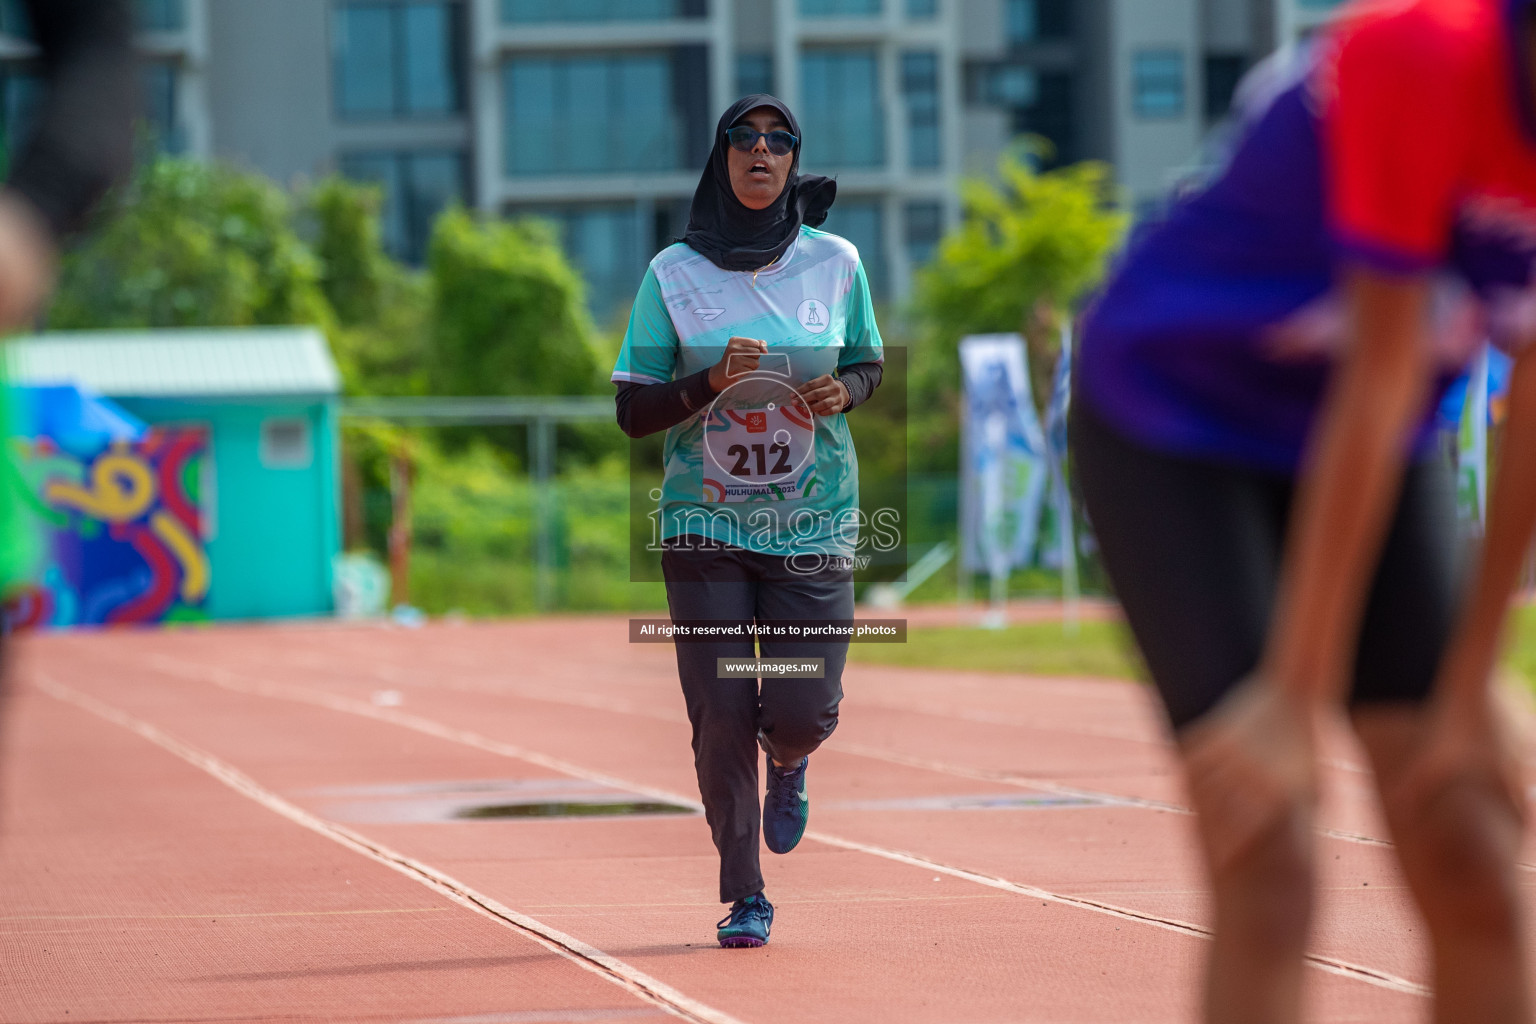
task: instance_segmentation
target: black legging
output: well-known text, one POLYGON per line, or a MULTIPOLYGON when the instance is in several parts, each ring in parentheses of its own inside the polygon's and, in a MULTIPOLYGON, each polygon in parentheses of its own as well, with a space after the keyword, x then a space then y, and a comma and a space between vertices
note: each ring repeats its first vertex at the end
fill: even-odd
MULTIPOLYGON (((1258 665, 1271 619, 1295 485, 1293 476, 1154 452, 1124 437, 1079 399, 1073 402, 1071 433, 1074 471, 1111 581, 1175 729, 1185 726, 1212 708, 1225 693, 1258 665)), ((1410 464, 1368 598, 1355 656, 1351 703, 1422 701, 1429 693, 1453 625, 1460 588, 1460 554, 1452 477, 1445 459, 1436 455, 1410 464)))
MULTIPOLYGON (((836 728, 847 640, 830 639, 796 642, 764 639, 757 644, 762 657, 823 658, 824 678, 762 678, 719 678, 717 658, 753 658, 754 640, 747 638, 704 642, 679 641, 676 645, 679 672, 692 731, 692 742, 701 798, 720 859, 720 900, 729 903, 763 889, 759 860, 758 744, 781 764, 791 764, 815 750, 836 728)), ((785 557, 767 555, 690 536, 666 543, 661 560, 672 619, 752 623, 797 621, 850 622, 853 616, 852 569, 824 567, 810 574, 795 572, 785 557)))

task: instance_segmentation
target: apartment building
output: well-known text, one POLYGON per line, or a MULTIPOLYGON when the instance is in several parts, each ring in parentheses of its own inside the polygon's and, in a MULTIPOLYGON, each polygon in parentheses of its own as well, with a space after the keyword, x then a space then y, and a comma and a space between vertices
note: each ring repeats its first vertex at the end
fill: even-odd
MULTIPOLYGON (((201 7, 176 0, 131 0, 141 61, 140 76, 143 145, 171 152, 205 152, 207 117, 202 102, 204 93, 198 70, 203 65, 201 7)), ((19 0, 0 0, 0 147, 8 153, 26 133, 39 91, 39 79, 25 5, 19 0)))
POLYGON ((1278 45, 1294 44, 1303 40, 1320 27, 1342 6, 1345 0, 1274 0, 1275 36, 1278 45))
MULTIPOLYGON (((877 296, 899 300, 959 209, 959 184, 965 174, 987 173, 1016 137, 1027 132, 1051 140, 1050 164, 1094 157, 1112 162, 1131 202, 1149 205, 1195 157, 1245 69, 1281 42, 1297 39, 1325 18, 1336 0, 136 0, 148 134, 165 150, 230 160, 289 184, 336 171, 385 186, 385 239, 397 256, 420 260, 436 213, 455 200, 499 216, 540 215, 559 225, 568 252, 589 281, 593 308, 605 320, 623 309, 651 255, 681 233, 718 112, 743 92, 772 91, 795 108, 804 129, 803 170, 837 176, 840 195, 827 226, 858 244, 877 296)), ((0 117, 8 137, 22 130, 36 79, 19 2, 0 0, 0 117)))
POLYGON ((1138 209, 1154 205, 1196 159, 1209 132, 1227 114, 1236 85, 1250 67, 1274 48, 1277 32, 1273 5, 1293 0, 969 0, 961 29, 967 89, 964 138, 968 170, 983 172, 996 153, 1020 132, 1049 138, 1059 163, 1091 158, 1110 162, 1129 202, 1138 209))
POLYGON ((478 201, 486 210, 544 215, 563 225, 568 246, 599 296, 631 295, 648 256, 684 231, 688 204, 710 148, 717 113, 743 92, 768 91, 780 96, 797 112, 804 136, 802 170, 838 176, 839 198, 827 226, 858 244, 877 294, 904 293, 911 265, 926 258, 942 228, 960 173, 957 5, 930 0, 506 0, 474 6, 473 61, 477 133, 489 143, 478 148, 474 175, 478 201))

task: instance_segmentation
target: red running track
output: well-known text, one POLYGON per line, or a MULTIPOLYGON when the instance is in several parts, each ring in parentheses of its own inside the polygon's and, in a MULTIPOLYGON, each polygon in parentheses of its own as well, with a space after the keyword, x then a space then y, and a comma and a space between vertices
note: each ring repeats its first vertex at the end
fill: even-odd
MULTIPOLYGON (((716 858, 699 815, 464 819, 464 808, 617 797, 697 806, 687 729, 668 646, 627 644, 624 619, 594 618, 424 628, 304 626, 52 635, 27 639, 16 662, 0 774, 0 1021, 408 1021, 444 1024, 612 1024, 644 1021, 985 1024, 989 1022, 1179 1022, 1192 1020, 1208 909, 1169 748, 1146 690, 1132 683, 850 666, 840 728, 811 762, 812 832, 790 857, 764 856, 769 895, 779 910, 769 947, 724 951, 714 944, 716 858)), ((1324 891, 1307 992, 1313 1021, 1417 1021, 1427 1013, 1422 932, 1394 868, 1355 753, 1340 743, 1330 773, 1321 846, 1324 891)))

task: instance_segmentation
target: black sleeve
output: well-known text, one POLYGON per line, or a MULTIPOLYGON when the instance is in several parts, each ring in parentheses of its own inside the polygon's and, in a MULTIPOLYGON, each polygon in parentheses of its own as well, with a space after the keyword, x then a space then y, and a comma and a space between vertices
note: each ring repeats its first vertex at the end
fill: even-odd
POLYGON ((860 405, 870 397, 883 380, 883 368, 880 363, 870 362, 862 362, 838 370, 838 377, 849 391, 850 403, 843 411, 848 412, 860 405))
POLYGON ((708 380, 709 369, 705 369, 684 378, 666 383, 644 384, 617 381, 616 406, 618 424, 630 438, 639 438, 665 430, 685 420, 703 408, 716 394, 708 380))
POLYGON ((44 93, 33 133, 13 163, 7 184, 37 208, 57 238, 80 228, 95 203, 131 168, 133 128, 139 91, 132 45, 132 27, 128 4, 122 0, 27 0, 26 6, 39 50, 44 93))

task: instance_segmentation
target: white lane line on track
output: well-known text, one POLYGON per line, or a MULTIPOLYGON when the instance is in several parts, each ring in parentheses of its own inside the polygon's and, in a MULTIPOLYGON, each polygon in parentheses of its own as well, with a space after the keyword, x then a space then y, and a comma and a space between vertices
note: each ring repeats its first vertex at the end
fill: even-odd
MULTIPOLYGON (((1193 813, 1189 808, 1179 804, 1071 786, 1048 779, 1005 772, 971 768, 879 749, 856 743, 838 741, 834 752, 965 778, 1083 798, 1103 804, 1185 815, 1193 813)), ((451 680, 420 688, 428 690, 447 690, 489 696, 509 695, 532 701, 640 717, 686 725, 686 716, 589 694, 536 692, 527 688, 503 684, 484 685, 451 680)), ((1345 842, 1391 849, 1391 841, 1359 833, 1320 826, 1316 834, 1345 842)), ((416 673, 396 670, 388 666, 369 666, 367 674, 393 685, 418 687, 416 673)), ((183 663, 158 654, 146 659, 164 671, 190 677, 194 676, 183 663)), ((306 667, 323 670, 328 666, 318 658, 300 659, 306 667)), ((1333 766, 1354 771, 1354 766, 1330 762, 1333 766)), ((904 708, 912 713, 925 714, 920 708, 904 708)), ((1524 868, 1536 871, 1536 865, 1520 864, 1524 868)), ((694 801, 692 806, 702 811, 702 805, 694 801)), ((889 710, 903 710, 891 705, 889 710)))
MULTIPOLYGON (((1107 805, 1127 807, 1188 816, 1194 813, 1187 807, 1179 804, 1070 786, 1050 780, 1013 773, 969 768, 864 746, 856 743, 838 742, 836 751, 935 772, 1029 789, 1038 789, 1065 796, 1079 797, 1107 805)), ((1354 832, 1327 827, 1314 829, 1318 835, 1358 844, 1389 848, 1393 846, 1390 841, 1354 832)))
MULTIPOLYGON (((1037 717, 1010 712, 974 708, 953 704, 911 703, 865 696, 859 699, 859 707, 891 712, 923 715, 979 724, 999 726, 1165 747, 1169 742, 1162 737, 1116 729, 1077 725, 1042 724, 1037 717)), ((455 680, 433 681, 430 687, 491 694, 509 693, 560 703, 580 703, 601 710, 617 710, 612 704, 626 705, 598 695, 533 695, 500 681, 487 685, 468 684, 455 680)), ((419 676, 415 673, 390 666, 370 665, 363 669, 370 676, 399 685, 412 685, 419 676)), ((324 657, 306 653, 288 653, 286 659, 289 663, 322 671, 331 670, 332 666, 324 657)), ((628 704, 624 712, 667 720, 677 720, 665 713, 628 704)), ((457 671, 482 672, 481 665, 459 659, 451 667, 457 671)))
MULTIPOLYGON (((298 702, 379 720, 494 753, 525 760, 578 777, 696 807, 701 804, 679 794, 599 773, 575 764, 533 752, 419 716, 377 706, 362 701, 304 687, 243 680, 225 670, 176 666, 175 674, 191 680, 205 680, 232 692, 298 702)), ((807 831, 806 838, 823 844, 937 872, 985 886, 1151 926, 1187 936, 1209 939, 1212 933, 1199 925, 1149 914, 1105 902, 1074 897, 936 861, 920 855, 851 840, 818 831, 807 831)), ((1426 986, 1378 969, 1327 956, 1307 954, 1308 964, 1329 973, 1400 993, 1422 996, 1431 994, 1426 986)))
MULTIPOLYGON (((1189 936, 1209 939, 1213 935, 1208 928, 1175 919, 1153 915, 1105 902, 1066 895, 1011 881, 1007 879, 953 866, 918 855, 876 846, 808 830, 804 837, 840 848, 874 855, 1017 894, 1087 910, 1189 936)), ((1318 954, 1307 954, 1306 959, 1310 965, 1326 972, 1406 994, 1427 996, 1432 993, 1428 987, 1385 971, 1318 954)))
POLYGON ((266 789, 234 767, 143 720, 40 674, 34 676, 33 685, 48 696, 79 708, 126 729, 209 774, 232 789, 285 818, 392 869, 459 904, 513 930, 579 966, 627 990, 633 995, 682 1019, 699 1024, 744 1024, 739 1019, 698 1001, 601 950, 508 907, 436 869, 355 832, 319 818, 266 789))
POLYGON ((183 665, 163 657, 151 658, 157 669, 193 682, 208 682, 234 692, 306 703, 331 710, 370 717, 449 741, 478 748, 494 754, 519 759, 564 774, 667 802, 680 804, 702 813, 703 805, 699 800, 593 771, 567 761, 465 730, 461 730, 421 716, 318 690, 245 678, 226 670, 183 665))

